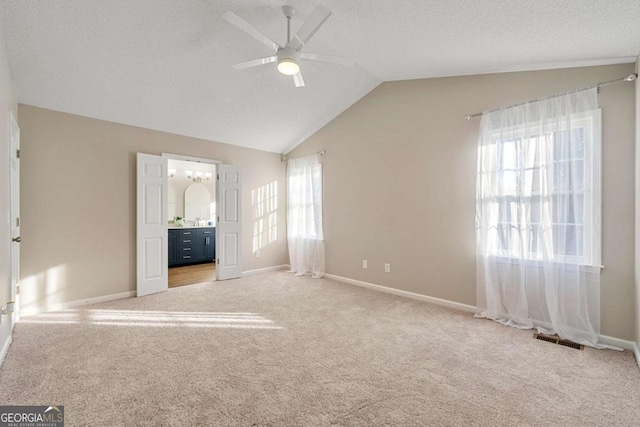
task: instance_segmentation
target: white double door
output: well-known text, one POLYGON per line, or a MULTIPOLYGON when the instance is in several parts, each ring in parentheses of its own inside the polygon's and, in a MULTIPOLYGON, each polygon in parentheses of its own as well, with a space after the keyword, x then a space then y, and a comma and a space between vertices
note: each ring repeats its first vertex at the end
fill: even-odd
MULTIPOLYGON (((167 157, 138 153, 137 158, 137 297, 168 290, 168 217, 167 213, 168 173, 167 157)), ((216 188, 218 211, 218 220, 216 226, 216 280, 223 280, 241 277, 241 256, 242 227, 241 220, 241 177, 239 169, 233 166, 218 164, 216 188)))

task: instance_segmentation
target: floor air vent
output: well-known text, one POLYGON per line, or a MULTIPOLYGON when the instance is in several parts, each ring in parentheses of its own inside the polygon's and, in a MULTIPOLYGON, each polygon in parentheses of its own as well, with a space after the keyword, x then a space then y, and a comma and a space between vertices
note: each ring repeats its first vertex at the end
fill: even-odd
POLYGON ((545 341, 564 346, 580 350, 584 350, 584 345, 578 344, 568 340, 562 339, 560 337, 537 333, 534 333, 534 338, 536 339, 545 341))

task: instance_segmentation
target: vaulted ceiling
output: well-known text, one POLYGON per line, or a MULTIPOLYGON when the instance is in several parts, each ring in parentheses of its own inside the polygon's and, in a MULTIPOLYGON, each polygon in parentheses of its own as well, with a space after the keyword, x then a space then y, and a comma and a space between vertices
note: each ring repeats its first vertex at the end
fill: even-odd
POLYGON ((69 0, 0 0, 0 16, 19 102, 80 115, 279 153, 292 149, 383 81, 634 61, 640 49, 640 0, 534 0, 313 0, 121 0, 99 1, 69 0), (294 33, 319 2, 332 11, 332 15, 304 49, 310 52, 348 57, 357 63, 351 67, 320 63, 302 63, 306 87, 296 89, 291 78, 277 73, 275 63, 241 71, 233 70, 232 64, 270 55, 274 52, 221 18, 229 9, 281 45, 286 41, 286 22, 280 6, 290 4, 298 10, 291 24, 294 33))

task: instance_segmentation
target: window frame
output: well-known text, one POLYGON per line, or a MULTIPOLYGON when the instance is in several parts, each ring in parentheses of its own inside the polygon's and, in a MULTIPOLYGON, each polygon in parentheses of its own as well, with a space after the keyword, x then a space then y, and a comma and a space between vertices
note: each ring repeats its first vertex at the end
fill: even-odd
MULTIPOLYGON (((584 186, 582 191, 556 189, 556 180, 552 183, 553 189, 547 197, 551 198, 566 195, 584 194, 583 206, 584 216, 582 221, 583 233, 583 242, 582 255, 570 255, 554 254, 554 258, 548 261, 553 263, 589 267, 601 267, 602 231, 601 227, 602 195, 602 141, 601 110, 600 108, 570 115, 569 120, 552 118, 553 123, 543 125, 540 120, 532 121, 509 129, 509 140, 529 138, 543 134, 554 134, 568 129, 584 128, 584 186)), ((529 251, 529 243, 523 244, 524 258, 517 249, 505 251, 499 244, 492 252, 486 254, 507 263, 524 261, 536 265, 544 261, 540 251, 534 252, 529 251)), ((541 169, 539 164, 537 168, 519 164, 516 168, 504 168, 503 158, 498 157, 496 164, 500 166, 492 170, 479 170, 480 174, 499 174, 505 171, 515 171, 515 180, 526 179, 526 171, 541 169)), ((482 148, 492 145, 499 151, 501 129, 495 129, 490 136, 492 143, 483 145, 482 148)), ((498 206, 504 200, 515 196, 491 194, 490 198, 495 199, 498 206)), ((550 167, 567 159, 555 158, 555 147, 551 147, 554 154, 550 167)), ((552 218, 552 226, 570 225, 576 227, 580 223, 555 223, 552 218)), ((498 221, 498 224, 513 224, 507 221, 498 221)), ((527 198, 536 197, 533 193, 527 198)))
MULTIPOLYGON (((313 194, 306 194, 311 199, 305 200, 299 200, 297 196, 299 195, 299 187, 304 184, 305 179, 316 180, 320 186, 320 197, 322 197, 323 173, 323 165, 319 161, 308 168, 300 167, 292 167, 287 174, 287 209, 288 215, 295 209, 299 215, 302 211, 308 216, 305 220, 308 227, 303 227, 303 230, 309 233, 300 233, 300 227, 289 227, 289 221, 287 232, 289 238, 301 238, 316 241, 320 241, 324 240, 321 221, 322 217, 321 207, 318 207, 317 200, 313 200, 313 194)), ((292 220, 292 223, 296 218, 288 218, 287 221, 292 220)))

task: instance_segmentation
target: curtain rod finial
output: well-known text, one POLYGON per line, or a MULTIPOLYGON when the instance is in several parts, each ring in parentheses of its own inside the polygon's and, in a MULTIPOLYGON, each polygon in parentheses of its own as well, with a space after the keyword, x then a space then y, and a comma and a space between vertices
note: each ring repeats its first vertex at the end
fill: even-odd
POLYGON ((638 78, 637 74, 633 73, 624 78, 625 81, 630 82, 636 80, 637 76, 638 78))
POLYGON ((464 118, 467 122, 468 121, 471 119, 471 115, 467 114, 467 116, 466 114, 464 118))

